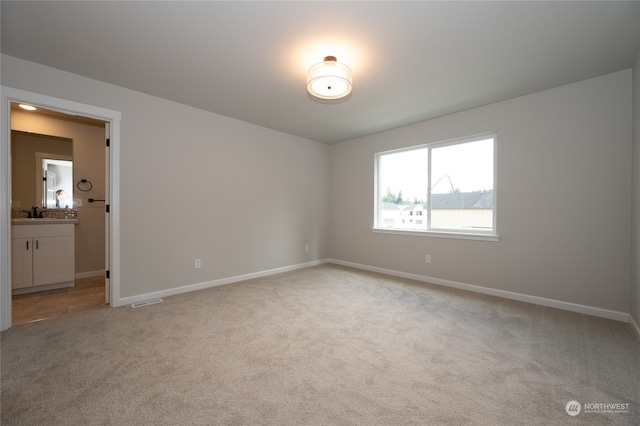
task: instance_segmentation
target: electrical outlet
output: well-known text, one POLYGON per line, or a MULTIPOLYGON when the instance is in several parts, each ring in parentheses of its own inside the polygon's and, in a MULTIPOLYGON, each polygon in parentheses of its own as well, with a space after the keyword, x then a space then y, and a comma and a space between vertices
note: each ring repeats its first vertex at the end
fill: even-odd
POLYGON ((201 259, 195 259, 194 265, 195 269, 197 269, 201 268, 201 259))
POLYGON ((431 255, 425 255, 425 263, 431 263, 431 255))

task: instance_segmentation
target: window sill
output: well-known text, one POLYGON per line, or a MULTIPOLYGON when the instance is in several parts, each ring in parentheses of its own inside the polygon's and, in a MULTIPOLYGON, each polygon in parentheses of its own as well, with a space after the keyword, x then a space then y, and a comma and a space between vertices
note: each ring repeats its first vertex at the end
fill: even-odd
POLYGON ((493 241, 491 242, 499 241, 500 236, 496 234, 480 234, 474 233, 454 232, 432 231, 417 231, 413 230, 391 229, 372 228, 372 232, 376 233, 387 234, 403 235, 427 237, 459 239, 483 241, 493 241))

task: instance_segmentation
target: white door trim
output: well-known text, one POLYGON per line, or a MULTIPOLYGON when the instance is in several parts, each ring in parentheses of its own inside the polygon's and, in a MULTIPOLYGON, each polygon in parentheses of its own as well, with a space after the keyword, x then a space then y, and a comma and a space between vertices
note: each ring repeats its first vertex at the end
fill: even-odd
POLYGON ((11 325, 11 255, 10 251, 11 225, 11 168, 10 145, 11 130, 10 121, 10 106, 12 102, 27 103, 68 114, 84 116, 99 119, 109 123, 110 133, 110 152, 109 189, 110 211, 109 215, 110 221, 109 238, 111 242, 110 247, 110 302, 112 307, 118 306, 116 302, 120 300, 120 228, 119 213, 120 187, 119 183, 120 169, 119 159, 120 141, 120 127, 121 113, 98 107, 4 86, 0 86, 1 97, 0 110, 0 129, 4 129, 0 135, 0 196, 0 330, 7 330, 11 325))
MULTIPOLYGON (((111 238, 105 238, 105 303, 109 304, 113 307, 111 293, 111 280, 110 276, 111 270, 111 238)), ((105 144, 105 181, 106 185, 105 198, 105 206, 111 206, 111 190, 111 151, 110 142, 105 144)), ((111 221, 111 213, 105 211, 105 234, 110 237, 111 221)), ((110 141, 111 135, 111 123, 107 122, 105 125, 105 140, 110 141)))

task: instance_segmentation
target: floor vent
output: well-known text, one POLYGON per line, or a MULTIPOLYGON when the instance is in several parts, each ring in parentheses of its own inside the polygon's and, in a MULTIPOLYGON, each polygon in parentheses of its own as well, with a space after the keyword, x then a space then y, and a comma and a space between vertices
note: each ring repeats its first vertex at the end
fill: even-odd
POLYGON ((154 299, 138 302, 131 304, 132 309, 133 308, 137 308, 149 305, 163 302, 164 301, 160 298, 155 298, 157 299, 154 299))

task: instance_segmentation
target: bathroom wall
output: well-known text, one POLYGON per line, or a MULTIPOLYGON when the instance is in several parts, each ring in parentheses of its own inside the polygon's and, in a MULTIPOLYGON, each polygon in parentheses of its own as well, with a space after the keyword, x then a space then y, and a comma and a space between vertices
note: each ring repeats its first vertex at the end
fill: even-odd
POLYGON ((50 136, 17 131, 11 131, 12 142, 11 146, 12 168, 12 207, 15 208, 29 209, 35 205, 42 207, 42 200, 37 198, 36 193, 36 168, 35 152, 47 153, 72 157, 73 153, 73 143, 71 139, 50 136))

